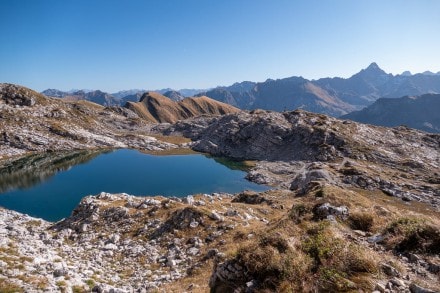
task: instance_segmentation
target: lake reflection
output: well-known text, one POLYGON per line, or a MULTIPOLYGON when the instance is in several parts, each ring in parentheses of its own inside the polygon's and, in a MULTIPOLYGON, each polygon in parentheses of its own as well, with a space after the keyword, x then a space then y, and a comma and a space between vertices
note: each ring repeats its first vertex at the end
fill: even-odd
POLYGON ((62 152, 47 154, 40 154, 32 155, 14 160, 3 161, 0 167, 0 193, 4 193, 11 190, 20 189, 25 189, 31 187, 47 180, 58 172, 67 170, 76 165, 88 162, 103 152, 104 151, 77 151, 75 152, 62 152))
POLYGON ((144 154, 134 150, 117 150, 112 152, 88 151, 82 151, 67 153, 56 153, 45 155, 35 155, 12 162, 3 163, 0 170, 0 206, 53 221, 69 216, 82 197, 92 194, 97 194, 102 191, 113 193, 125 192, 129 194, 140 195, 184 196, 197 193, 227 192, 233 193, 248 189, 260 191, 269 187, 255 184, 244 179, 245 173, 239 163, 210 158, 200 154, 188 155, 156 156, 144 154))

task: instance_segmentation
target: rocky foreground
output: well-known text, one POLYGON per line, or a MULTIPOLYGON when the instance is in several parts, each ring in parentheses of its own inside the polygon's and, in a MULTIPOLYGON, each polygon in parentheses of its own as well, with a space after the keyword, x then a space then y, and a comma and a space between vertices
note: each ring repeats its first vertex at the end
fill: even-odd
MULTIPOLYGON (((257 193, 191 195, 185 198, 135 197, 124 194, 102 194, 84 198, 69 218, 55 224, 0 208, 0 292, 90 292, 251 292, 439 292, 440 286, 440 135, 421 132, 403 127, 391 128, 375 127, 302 111, 284 112, 257 111, 236 113, 217 117, 200 117, 169 124, 149 124, 130 110, 119 108, 106 108, 83 102, 65 102, 47 98, 27 89, 11 85, 1 85, 0 114, 2 118, 1 168, 15 168, 18 155, 37 153, 48 150, 99 149, 110 147, 131 147, 146 150, 157 150, 181 147, 242 160, 256 160, 256 165, 248 173, 249 180, 274 186, 273 190, 257 193), (189 143, 182 143, 182 137, 193 140, 189 143), (56 122, 62 130, 56 130, 56 122)), ((32 166, 24 166, 23 176, 32 179, 32 166)), ((85 161, 95 153, 79 153, 75 158, 85 161)))
MULTIPOLYGON (((106 292, 113 288, 118 288, 115 292, 151 291, 163 285, 180 279, 217 258, 224 258, 226 254, 218 249, 226 244, 226 239, 233 230, 245 225, 265 225, 267 221, 262 211, 255 211, 240 203, 232 204, 230 208, 224 208, 223 203, 232 199, 232 195, 228 194, 203 195, 181 199, 175 198, 143 198, 120 194, 102 194, 84 198, 69 218, 55 224, 7 210, 0 210, 0 266, 2 281, 18 291, 60 291, 90 290, 106 292)), ((269 213, 273 206, 264 208, 269 213)))
POLYGON ((439 284, 440 261, 438 257, 440 240, 438 232, 438 220, 422 218, 414 207, 406 207, 406 215, 401 215, 402 209, 396 201, 384 202, 386 196, 376 195, 373 200, 360 193, 327 187, 321 190, 323 196, 311 195, 306 198, 297 198, 292 191, 269 191, 259 194, 249 192, 235 195, 225 194, 207 194, 183 198, 137 197, 121 194, 102 194, 84 198, 69 218, 55 224, 7 210, 0 210, 0 288, 2 292, 90 292, 206 292, 210 287, 213 292, 252 292, 262 288, 282 291, 287 288, 297 291, 346 291, 361 289, 368 292, 376 289, 381 292, 435 292, 439 284), (415 248, 405 237, 416 237, 421 246, 415 248), (414 233, 415 226, 422 235, 405 236, 398 233, 414 233))

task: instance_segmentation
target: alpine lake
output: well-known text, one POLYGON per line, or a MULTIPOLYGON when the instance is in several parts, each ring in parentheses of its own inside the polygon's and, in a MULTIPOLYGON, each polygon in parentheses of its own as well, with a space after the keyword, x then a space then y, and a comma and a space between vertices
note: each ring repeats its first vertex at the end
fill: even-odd
POLYGON ((0 207, 13 210, 50 221, 57 221, 70 215, 72 211, 84 196, 97 194, 101 192, 118 193, 125 193, 138 196, 149 196, 160 195, 170 197, 183 197, 191 194, 220 192, 233 193, 249 190, 260 191, 269 190, 268 186, 255 184, 245 179, 247 166, 244 162, 239 162, 221 158, 215 158, 199 153, 156 155, 143 153, 137 150, 119 149, 120 150, 60 152, 33 155, 4 163, 0 169, 0 207))

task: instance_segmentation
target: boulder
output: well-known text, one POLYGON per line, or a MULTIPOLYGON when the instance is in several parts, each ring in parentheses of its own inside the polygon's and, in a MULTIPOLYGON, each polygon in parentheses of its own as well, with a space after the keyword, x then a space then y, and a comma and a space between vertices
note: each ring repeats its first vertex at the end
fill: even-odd
POLYGON ((329 218, 330 216, 334 216, 344 218, 348 216, 349 212, 348 208, 345 206, 334 206, 329 203, 325 203, 323 204, 319 204, 314 207, 313 210, 314 219, 316 220, 320 220, 329 218))

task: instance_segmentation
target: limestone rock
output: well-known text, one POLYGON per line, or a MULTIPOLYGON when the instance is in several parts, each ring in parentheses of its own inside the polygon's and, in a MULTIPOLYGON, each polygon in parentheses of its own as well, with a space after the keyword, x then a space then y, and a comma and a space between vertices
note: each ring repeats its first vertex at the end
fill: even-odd
POLYGON ((212 275, 211 276, 209 281, 209 285, 211 289, 211 292, 236 292, 233 290, 241 290, 238 288, 244 288, 246 285, 247 275, 243 267, 233 260, 231 260, 223 263, 217 264, 212 275))
POLYGON ((348 208, 345 206, 341 206, 337 207, 332 205, 328 203, 323 203, 325 204, 320 204, 315 206, 313 209, 314 218, 318 220, 326 219, 330 216, 336 216, 344 218, 344 217, 348 216, 348 208))
POLYGON ((439 293, 440 291, 436 291, 424 288, 414 283, 411 283, 409 287, 411 293, 439 293))

